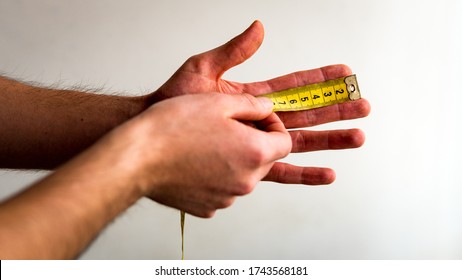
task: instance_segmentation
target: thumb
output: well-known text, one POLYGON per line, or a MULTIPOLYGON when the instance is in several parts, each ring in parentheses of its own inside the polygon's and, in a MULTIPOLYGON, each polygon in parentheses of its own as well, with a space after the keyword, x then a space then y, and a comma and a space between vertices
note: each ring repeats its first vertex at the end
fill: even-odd
POLYGON ((273 111, 273 102, 269 98, 261 97, 257 98, 249 94, 225 94, 230 99, 226 101, 228 112, 228 116, 234 119, 242 121, 257 121, 262 120, 268 117, 273 111))
POLYGON ((258 49, 263 41, 264 33, 263 24, 259 21, 254 21, 245 31, 228 42, 223 45, 197 56, 196 59, 206 61, 209 67, 208 67, 206 75, 213 79, 219 79, 224 73, 224 72, 233 67, 242 63, 252 56, 258 49))
MULTIPOLYGON (((265 149, 267 149, 269 162, 271 162, 284 157, 291 151, 292 145, 292 140, 284 125, 277 115, 273 111, 273 103, 271 99, 264 97, 257 97, 247 94, 229 94, 228 96, 233 97, 232 102, 228 102, 232 118, 241 122, 250 121, 256 122, 257 130, 262 130, 266 133, 260 133, 262 144, 267 145, 265 149)), ((252 135, 257 138, 257 133, 252 135)))

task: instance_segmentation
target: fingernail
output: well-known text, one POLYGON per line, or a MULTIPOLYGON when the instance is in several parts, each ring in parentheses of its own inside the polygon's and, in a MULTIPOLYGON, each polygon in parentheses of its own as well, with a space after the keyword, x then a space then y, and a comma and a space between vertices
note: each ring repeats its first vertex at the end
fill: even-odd
POLYGON ((266 97, 258 97, 257 99, 259 100, 264 107, 272 110, 274 107, 273 101, 270 99, 266 97))

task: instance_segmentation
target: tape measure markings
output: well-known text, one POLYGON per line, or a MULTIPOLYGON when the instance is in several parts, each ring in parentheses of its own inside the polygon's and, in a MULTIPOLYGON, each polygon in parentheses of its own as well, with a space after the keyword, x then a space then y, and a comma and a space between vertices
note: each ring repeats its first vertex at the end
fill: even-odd
POLYGON ((352 75, 340 78, 294 88, 262 95, 261 96, 272 99, 274 106, 274 111, 292 111, 305 110, 317 108, 340 103, 351 100, 356 100, 361 98, 359 88, 357 84, 356 75, 352 75))

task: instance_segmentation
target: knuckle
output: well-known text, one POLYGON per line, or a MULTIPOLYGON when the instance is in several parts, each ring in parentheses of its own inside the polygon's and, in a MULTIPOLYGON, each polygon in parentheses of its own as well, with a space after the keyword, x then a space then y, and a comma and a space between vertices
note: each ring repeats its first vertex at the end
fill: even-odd
POLYGON ((229 41, 227 45, 228 45, 227 52, 228 58, 233 60, 242 61, 246 60, 249 56, 248 52, 246 52, 246 49, 242 48, 240 44, 237 42, 236 38, 233 38, 233 39, 229 41))
POLYGON ((254 143, 253 145, 249 145, 251 146, 249 150, 247 158, 250 166, 252 168, 257 168, 266 163, 267 156, 267 152, 263 149, 263 145, 259 145, 258 143, 254 143))
POLYGON ((191 56, 187 59, 184 65, 184 66, 187 71, 196 72, 202 72, 206 71, 209 67, 209 63, 205 58, 203 55, 199 54, 191 56))
POLYGON ((262 106, 261 104, 255 97, 251 95, 246 93, 242 93, 241 95, 244 102, 249 103, 251 107, 258 108, 260 108, 257 106, 262 106))
POLYGON ((283 155, 284 157, 288 155, 292 152, 293 146, 292 139, 289 133, 287 131, 285 135, 286 141, 286 145, 283 145, 282 149, 283 155))
POLYGON ((216 207, 218 208, 216 209, 222 209, 230 207, 234 202, 234 197, 229 198, 225 199, 224 199, 219 202, 216 207))
POLYGON ((255 187, 256 182, 255 184, 254 180, 248 179, 240 182, 236 187, 236 195, 240 195, 241 196, 246 195, 252 192, 255 187))
POLYGON ((196 216, 203 218, 211 218, 215 215, 216 211, 217 210, 205 210, 201 212, 196 216))
POLYGON ((278 167, 280 168, 274 168, 271 170, 272 176, 273 177, 275 178, 275 181, 279 182, 284 180, 284 179, 288 177, 287 170, 288 169, 284 168, 278 167))

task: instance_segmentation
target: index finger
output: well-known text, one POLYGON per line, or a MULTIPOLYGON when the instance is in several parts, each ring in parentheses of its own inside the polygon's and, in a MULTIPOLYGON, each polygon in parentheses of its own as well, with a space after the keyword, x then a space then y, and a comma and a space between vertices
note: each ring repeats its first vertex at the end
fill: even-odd
POLYGON ((342 64, 337 64, 314 69, 296 72, 265 81, 243 84, 243 91, 257 96, 264 94, 296 87, 298 87, 310 84, 323 82, 329 80, 335 79, 351 75, 352 73, 351 69, 347 66, 342 64))
MULTIPOLYGON (((368 101, 364 99, 360 99, 352 102, 347 102, 310 110, 291 112, 279 112, 278 115, 287 128, 295 128, 312 126, 335 121, 360 118, 365 117, 370 113, 370 106, 368 101)), ((266 93, 284 90, 290 88, 303 86, 309 84, 318 83, 347 76, 352 74, 351 69, 347 66, 342 64, 338 64, 305 71, 296 72, 267 81, 247 84, 243 85, 246 91, 255 95, 260 95, 266 93)))

